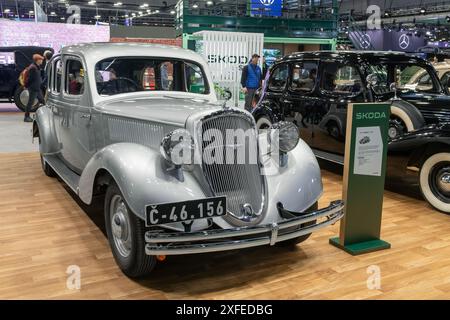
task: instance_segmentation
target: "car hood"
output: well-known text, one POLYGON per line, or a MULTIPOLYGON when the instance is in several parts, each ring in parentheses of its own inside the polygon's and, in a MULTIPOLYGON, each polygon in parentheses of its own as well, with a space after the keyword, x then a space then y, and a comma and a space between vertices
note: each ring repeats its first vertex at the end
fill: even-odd
POLYGON ((189 98, 159 96, 157 97, 142 97, 122 99, 105 102, 96 107, 103 113, 138 119, 143 119, 179 126, 184 126, 187 119, 193 114, 209 110, 214 111, 222 108, 220 104, 201 99, 189 98))

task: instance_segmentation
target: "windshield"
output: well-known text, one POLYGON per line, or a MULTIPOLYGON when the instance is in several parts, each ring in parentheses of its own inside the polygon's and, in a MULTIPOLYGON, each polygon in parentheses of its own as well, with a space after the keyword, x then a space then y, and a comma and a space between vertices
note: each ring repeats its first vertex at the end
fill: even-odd
POLYGON ((96 64, 95 73, 96 83, 98 94, 107 96, 124 93, 143 91, 169 91, 188 92, 202 94, 208 94, 209 90, 206 78, 201 67, 194 63, 175 59, 153 58, 137 58, 119 57, 117 58, 109 58, 101 61, 96 64))

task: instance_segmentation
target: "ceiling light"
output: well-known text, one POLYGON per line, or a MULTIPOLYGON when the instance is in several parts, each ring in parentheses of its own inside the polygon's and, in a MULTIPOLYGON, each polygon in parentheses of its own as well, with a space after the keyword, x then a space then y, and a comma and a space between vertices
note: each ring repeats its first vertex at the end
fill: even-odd
POLYGON ((420 13, 424 14, 425 12, 426 14, 426 9, 424 7, 420 9, 420 13))
POLYGON ((130 16, 127 14, 125 14, 124 17, 127 18, 130 16))
POLYGON ((148 9, 146 10, 149 15, 151 12, 151 11, 152 10, 148 9))
POLYGON ((4 13, 10 13, 10 9, 6 9, 5 8, 4 13))
POLYGON ((32 11, 31 9, 29 12, 30 15, 33 15, 34 13, 33 9, 32 11))
POLYGON ((90 5, 92 5, 96 4, 96 0, 91 0, 87 3, 90 5))
POLYGON ((194 3, 196 4, 193 4, 193 8, 195 9, 198 8, 198 4, 194 3))
POLYGON ((146 3, 143 4, 139 7, 142 8, 146 8, 150 6, 146 3))
POLYGON ((208 5, 212 5, 213 3, 213 1, 207 1, 206 4, 208 5))
POLYGON ((53 10, 50 14, 52 16, 56 16, 56 14, 53 10))
POLYGON ((60 20, 65 20, 65 18, 64 17, 60 17, 60 20))
POLYGON ((122 6, 122 2, 116 2, 118 3, 114 3, 114 6, 122 6))
POLYGON ((143 12, 141 11, 139 11, 139 15, 143 15, 143 12))
POLYGON ((133 12, 132 15, 134 18, 136 15, 136 13, 133 12))
POLYGON ((99 15, 95 15, 94 18, 98 20, 99 19, 102 17, 99 15))
POLYGON ((155 10, 155 13, 159 13, 160 11, 159 10, 155 10))
POLYGON ((175 10, 171 10, 170 13, 171 15, 172 13, 172 15, 176 13, 175 10))

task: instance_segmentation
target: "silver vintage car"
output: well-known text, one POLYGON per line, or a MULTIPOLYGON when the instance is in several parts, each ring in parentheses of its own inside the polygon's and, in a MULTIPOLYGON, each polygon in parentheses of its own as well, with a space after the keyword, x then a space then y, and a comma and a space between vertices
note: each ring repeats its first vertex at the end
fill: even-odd
POLYGON ((336 222, 343 216, 343 203, 340 199, 319 210, 317 204, 323 190, 319 166, 309 147, 301 140, 295 126, 281 122, 266 133, 257 134, 253 117, 246 111, 218 103, 208 66, 204 59, 193 51, 161 45, 92 43, 64 47, 47 65, 48 80, 47 103, 37 111, 33 127, 33 136, 38 138, 43 170, 49 176, 57 175, 88 205, 96 195, 105 195, 104 211, 107 234, 115 260, 124 273, 132 278, 147 275, 158 261, 169 255, 193 254, 278 244, 294 245, 306 239, 314 231, 336 222))

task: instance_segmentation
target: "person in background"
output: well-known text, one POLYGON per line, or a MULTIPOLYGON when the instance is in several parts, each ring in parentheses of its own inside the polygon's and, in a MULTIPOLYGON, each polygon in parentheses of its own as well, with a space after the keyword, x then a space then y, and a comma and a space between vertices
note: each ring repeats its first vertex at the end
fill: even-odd
POLYGON ((245 109, 250 112, 252 111, 252 103, 254 95, 256 90, 260 87, 262 78, 262 73, 261 69, 258 65, 258 61, 260 57, 258 54, 253 54, 251 59, 248 65, 244 66, 242 71, 241 82, 245 96, 245 109))
POLYGON ((40 104, 45 104, 41 89, 42 81, 41 74, 40 69, 41 71, 41 66, 44 60, 44 57, 38 54, 33 54, 33 63, 29 67, 29 73, 27 83, 27 87, 29 94, 29 99, 26 108, 25 113, 24 122, 31 122, 33 121, 30 115, 30 110, 32 109, 33 103, 36 98, 37 98, 40 104))

